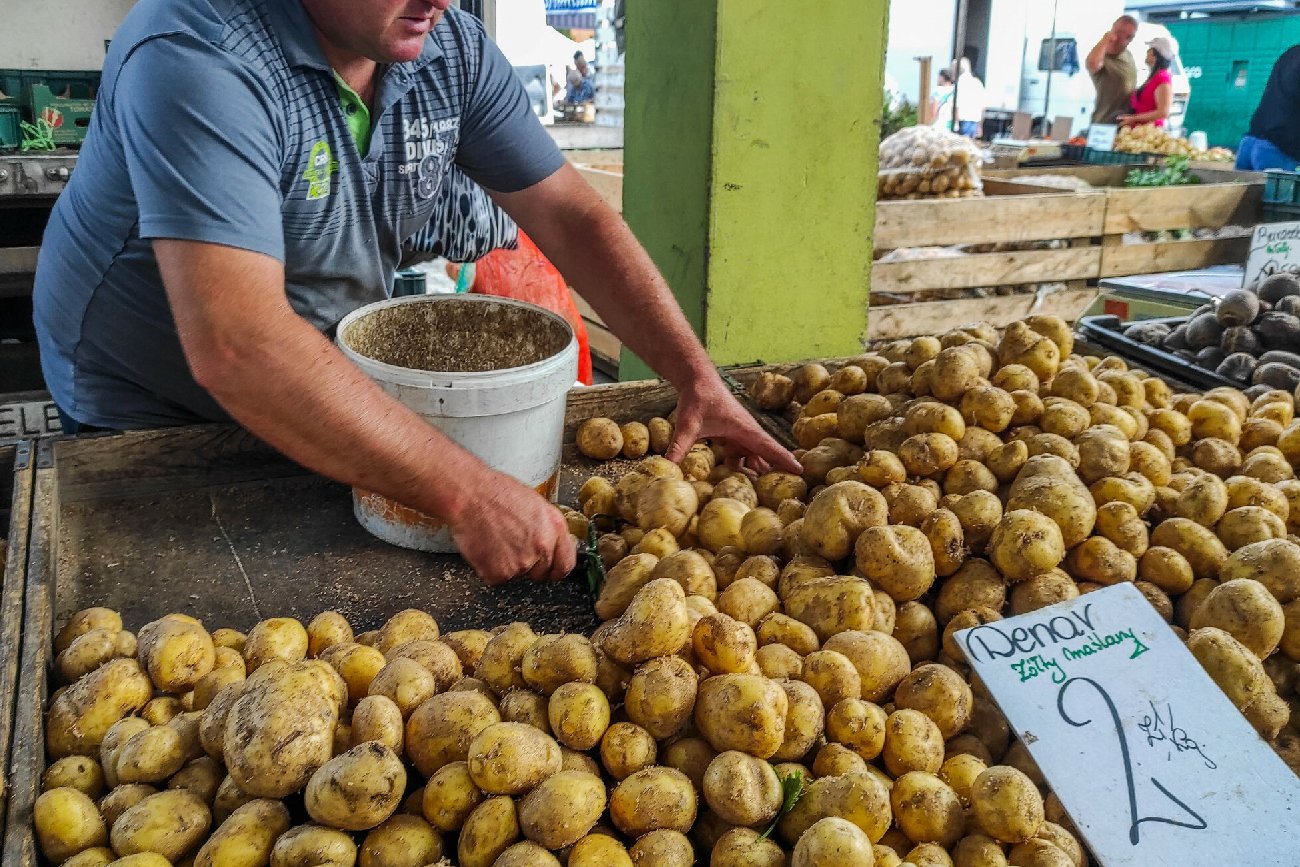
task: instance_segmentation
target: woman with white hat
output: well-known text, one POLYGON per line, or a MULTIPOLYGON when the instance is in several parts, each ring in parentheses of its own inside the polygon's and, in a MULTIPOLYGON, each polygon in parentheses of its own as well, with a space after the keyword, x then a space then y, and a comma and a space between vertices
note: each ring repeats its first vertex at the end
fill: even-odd
POLYGON ((1152 123, 1158 126, 1163 126, 1171 111, 1173 96, 1172 76, 1169 70, 1176 53, 1172 41, 1167 37, 1160 36, 1149 41, 1146 63, 1150 70, 1149 78, 1129 97, 1132 113, 1119 116, 1118 122, 1122 126, 1133 126, 1152 123))

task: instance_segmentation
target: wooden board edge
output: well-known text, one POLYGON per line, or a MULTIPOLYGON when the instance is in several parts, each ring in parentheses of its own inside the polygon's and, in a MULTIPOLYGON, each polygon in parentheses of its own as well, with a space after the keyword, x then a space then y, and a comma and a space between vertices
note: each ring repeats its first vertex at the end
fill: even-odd
POLYGON ((1113 245, 1103 247, 1100 278, 1108 278, 1160 272, 1196 270, 1210 266, 1244 261, 1249 252, 1251 236, 1232 238, 1204 239, 1113 245))
POLYGON ((43 717, 53 625, 53 573, 56 562, 57 504, 56 478, 53 469, 42 469, 35 475, 32 502, 32 516, 22 623, 21 652, 12 746, 10 750, 8 809, 5 819, 2 863, 11 867, 38 867, 37 854, 33 828, 33 811, 45 765, 43 717))
MULTIPOLYGON (((34 474, 33 445, 30 441, 22 441, 14 446, 13 487, 10 509, 10 523, 0 596, 0 763, 3 767, 5 787, 12 778, 9 761, 15 721, 28 553, 30 532, 34 474)), ((0 795, 0 846, 3 840, 9 798, 0 795)))
POLYGON ((1032 314, 1055 314, 1069 321, 1075 321, 1102 291, 1096 286, 1045 293, 1040 300, 1034 293, 984 298, 921 302, 872 308, 868 309, 868 336, 871 341, 900 339, 930 334, 937 335, 965 323, 984 320, 1000 328, 1032 314))
POLYGON ((1080 193, 1055 190, 1051 192, 952 200, 889 200, 878 202, 873 238, 877 250, 960 244, 1017 242, 1098 236, 1102 234, 1106 209, 1106 196, 1101 191, 1080 193), (943 219, 936 219, 935 211, 942 207, 943 219), (1034 215, 1042 215, 1045 219, 1035 222, 1034 215), (1061 219, 1062 212, 1070 215, 1068 219, 1061 219))
POLYGON ((1097 279, 1101 263, 1101 247, 1088 246, 1046 250, 974 254, 950 258, 874 263, 871 272, 871 293, 908 294, 927 290, 972 288, 1097 279))

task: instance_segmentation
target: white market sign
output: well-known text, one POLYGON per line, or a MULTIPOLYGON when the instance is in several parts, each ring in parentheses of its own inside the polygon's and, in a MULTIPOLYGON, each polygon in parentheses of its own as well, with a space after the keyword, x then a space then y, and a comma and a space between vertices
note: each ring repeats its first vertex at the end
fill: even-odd
POLYGON ((1109 152, 1113 151, 1118 129, 1118 125, 1094 123, 1089 128, 1086 146, 1093 150, 1109 152))
POLYGON ((1300 222, 1258 224, 1253 232, 1245 270, 1243 286, 1248 286, 1257 279, 1284 272, 1300 275, 1300 222))
POLYGON ((1136 588, 1125 583, 1027 614, 958 632, 956 639, 1104 867, 1221 867, 1226 864, 1248 864, 1252 867, 1293 867, 1300 862, 1300 781, 1255 732, 1136 588))

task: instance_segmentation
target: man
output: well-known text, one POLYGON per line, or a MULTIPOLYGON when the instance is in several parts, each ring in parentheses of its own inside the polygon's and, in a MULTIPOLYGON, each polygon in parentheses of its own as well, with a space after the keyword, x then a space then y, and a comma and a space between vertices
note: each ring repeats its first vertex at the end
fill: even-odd
POLYGON ((566 102, 573 105, 578 105, 594 101, 594 88, 592 78, 592 71, 581 51, 576 51, 573 56, 574 67, 568 71, 567 77, 566 102))
POLYGON ((1136 88, 1137 71, 1134 60, 1128 49, 1137 32, 1138 22, 1133 16, 1123 15, 1114 22, 1111 28, 1090 51, 1086 59, 1086 66, 1096 90, 1095 108, 1091 119, 1094 124, 1116 124, 1119 116, 1131 113, 1130 96, 1136 88))
POLYGON ((466 560, 489 582, 562 577, 575 563, 575 547, 557 510, 529 488, 488 468, 383 392, 333 346, 327 334, 349 310, 384 297, 406 241, 430 219, 444 178, 454 165, 488 190, 630 347, 676 386, 681 396, 670 459, 679 459, 698 437, 722 438, 749 467, 799 470, 792 456, 765 435, 727 391, 656 269, 619 218, 575 173, 533 115, 524 88, 477 21, 440 0, 140 0, 113 38, 95 111, 75 174, 53 210, 38 263, 34 302, 45 379, 70 424, 122 429, 233 419, 297 462, 329 477, 382 494, 445 521, 466 560))
POLYGON ((1243 137, 1238 149, 1236 169, 1246 171, 1260 171, 1271 169, 1294 171, 1300 163, 1300 109, 1300 44, 1286 50, 1274 65, 1258 106, 1251 120, 1248 134, 1243 137))
POLYGON ((980 79, 973 74, 970 60, 966 57, 961 57, 956 66, 958 74, 955 86, 956 113, 958 123, 957 132, 963 136, 973 139, 979 138, 982 133, 982 123, 987 101, 986 90, 980 79))

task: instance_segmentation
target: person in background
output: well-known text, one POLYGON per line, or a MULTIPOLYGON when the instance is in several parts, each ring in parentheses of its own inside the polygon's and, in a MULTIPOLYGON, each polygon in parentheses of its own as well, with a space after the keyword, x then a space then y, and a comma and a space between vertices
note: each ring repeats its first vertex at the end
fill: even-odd
POLYGON ((1138 22, 1132 16, 1124 15, 1117 19, 1088 54, 1085 63, 1096 90, 1096 101, 1091 119, 1092 123, 1105 124, 1114 124, 1119 116, 1129 112, 1129 99, 1136 87, 1136 67, 1128 48, 1137 33, 1138 22))
POLYGON ((974 139, 980 136, 982 128, 982 122, 987 100, 984 85, 972 72, 969 59, 962 57, 956 66, 959 72, 956 82, 956 92, 957 132, 964 136, 974 139))
POLYGON ((954 84, 952 73, 947 69, 941 69, 938 73, 936 86, 930 97, 930 106, 931 126, 942 129, 950 130, 952 121, 952 103, 954 84))
POLYGON ((1242 139, 1238 149, 1236 169, 1246 171, 1262 171, 1268 169, 1297 170, 1300 160, 1300 125, 1300 44, 1288 49, 1275 63, 1258 106, 1252 117, 1248 132, 1242 139))
POLYGON ((574 66, 568 71, 567 80, 567 87, 565 101, 571 104, 578 105, 594 101, 593 73, 582 52, 578 51, 573 54, 574 66))
POLYGON ((1134 126, 1151 123, 1157 126, 1163 126, 1171 111, 1173 95, 1172 77, 1169 69, 1175 56, 1175 50, 1170 39, 1166 37, 1157 37, 1149 42, 1146 63, 1150 70, 1148 78, 1138 90, 1134 92, 1130 100, 1131 113, 1121 115, 1118 120, 1120 126, 1134 126))

